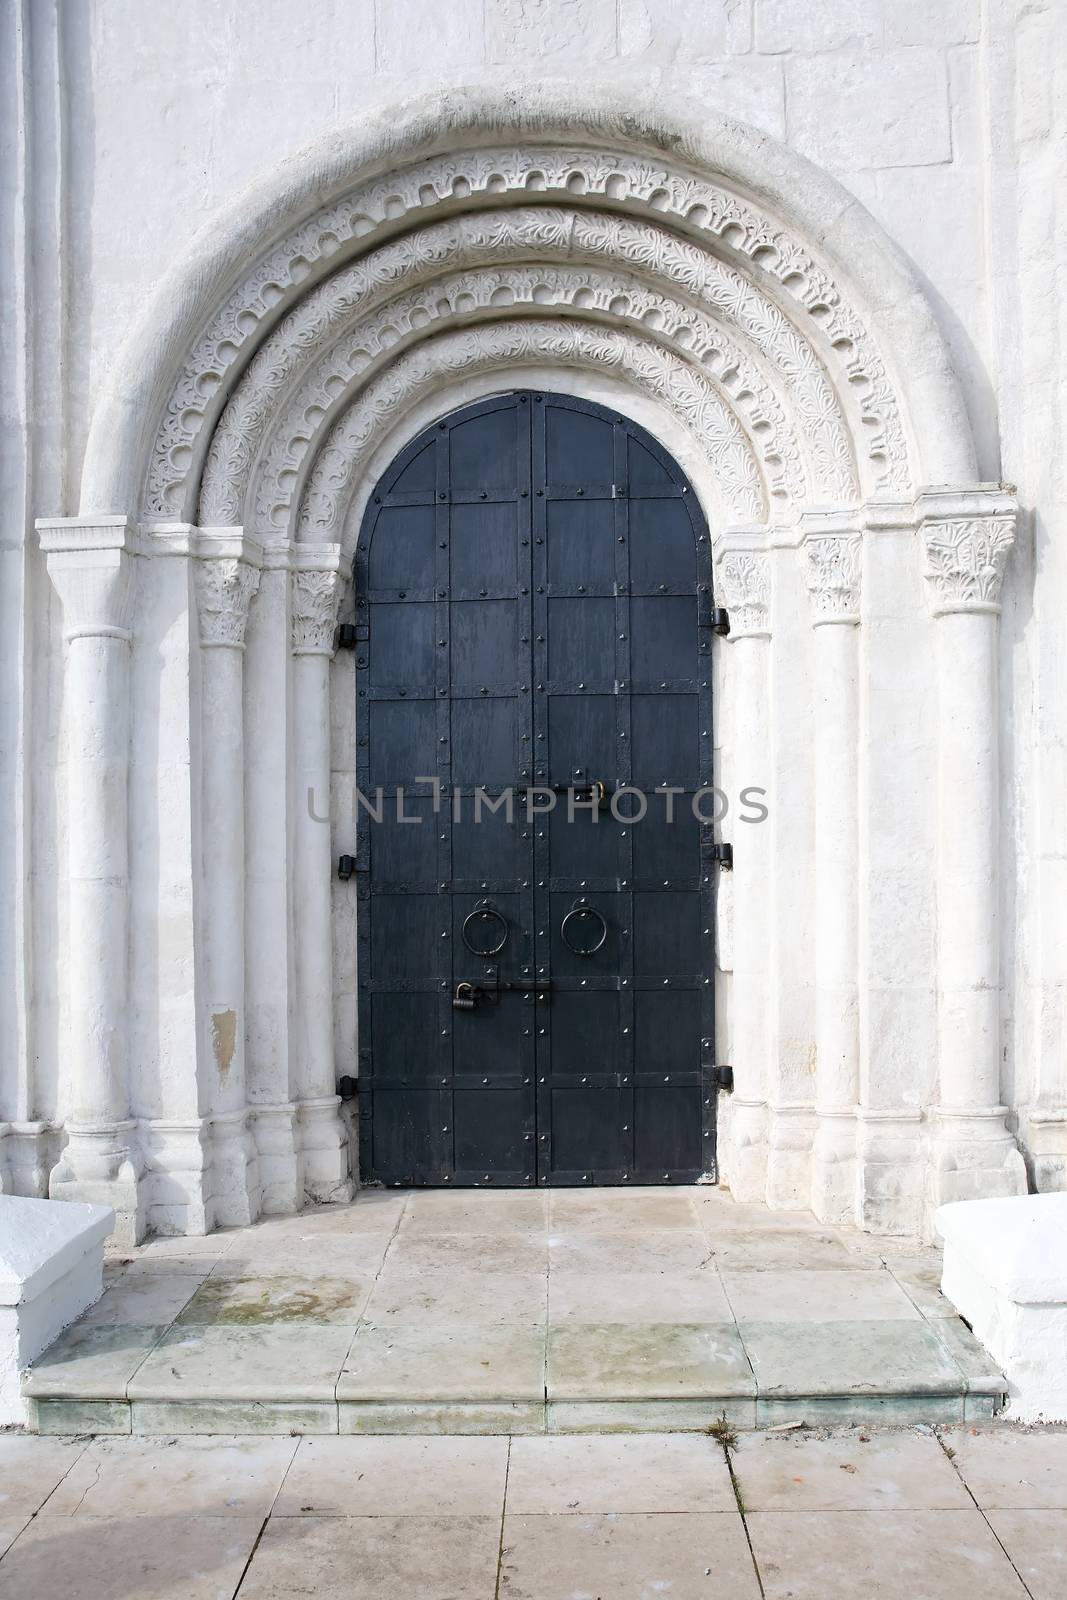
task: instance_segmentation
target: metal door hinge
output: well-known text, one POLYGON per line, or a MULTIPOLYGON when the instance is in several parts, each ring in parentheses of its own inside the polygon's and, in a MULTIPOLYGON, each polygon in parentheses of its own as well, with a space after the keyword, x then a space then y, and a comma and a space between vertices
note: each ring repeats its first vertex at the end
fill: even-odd
POLYGON ((718 606, 711 611, 711 626, 713 631, 720 636, 727 636, 730 631, 730 623, 728 611, 724 608, 718 606))
POLYGON ((732 1094, 734 1086, 734 1075, 732 1065, 717 1065, 712 1072, 713 1081, 717 1089, 732 1094))

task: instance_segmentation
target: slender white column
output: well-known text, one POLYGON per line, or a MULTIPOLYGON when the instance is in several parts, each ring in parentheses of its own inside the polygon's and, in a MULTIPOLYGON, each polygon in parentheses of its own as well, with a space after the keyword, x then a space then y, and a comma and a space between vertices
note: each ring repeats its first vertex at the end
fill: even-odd
POLYGON ((854 513, 807 515, 803 519, 814 645, 814 685, 816 965, 816 1126, 812 1173, 812 1209, 820 1219, 836 1223, 856 1219, 856 1110, 859 1088, 858 903, 858 633, 861 542, 854 513))
POLYGON ((329 677, 338 609, 349 571, 337 545, 300 545, 294 553, 291 600, 295 793, 294 802, 294 868, 292 892, 296 1001, 295 1031, 304 1192, 318 1203, 351 1199, 352 1191, 346 1133, 340 1118, 340 1097, 336 1094, 333 1025, 333 970, 331 908, 333 852, 330 806, 331 783, 329 677))
POLYGON ((1015 498, 996 488, 927 493, 918 504, 933 614, 937 620, 939 724, 938 854, 939 1122, 933 1202, 1026 1192, 1025 1163, 1005 1125, 1006 1108, 1000 1102, 1000 963, 998 850, 999 788, 997 634, 1001 581, 1014 534, 1015 498))
MULTIPOLYGON (((768 1019, 767 986, 770 974, 768 865, 770 858, 769 823, 743 825, 739 822, 730 835, 734 851, 733 975, 730 998, 734 1091, 729 1108, 729 1134, 723 1172, 738 1200, 764 1200, 766 1191, 768 1148, 768 1019)), ((730 739, 734 788, 769 787, 769 644, 770 572, 764 530, 732 530, 716 543, 718 600, 729 610, 730 739)))
POLYGON ((288 541, 264 541, 261 581, 247 631, 244 670, 246 737, 246 1022, 247 1086, 258 1154, 262 1211, 266 1214, 290 1214, 303 1204, 293 1029, 293 951, 290 936, 291 837, 293 829, 289 777, 292 731, 290 668, 290 562, 293 548, 288 541))
POLYGON ((67 803, 69 906, 67 983, 70 1009, 69 1055, 73 1093, 66 1147, 49 1180, 51 1197, 113 1204, 121 1242, 132 1243, 144 1235, 144 1220, 134 1122, 130 1118, 127 1058, 128 861, 127 815, 130 703, 129 685, 130 621, 133 598, 132 530, 124 517, 46 520, 37 524, 49 574, 62 603, 66 643, 67 803))
POLYGON ((246 1097, 244 981, 244 806, 243 651, 248 610, 259 583, 258 548, 232 533, 213 535, 201 532, 195 546, 194 578, 200 630, 202 785, 201 848, 202 1058, 210 1079, 204 1086, 213 1139, 212 1216, 216 1225, 242 1225, 258 1215, 259 1198, 254 1141, 249 1130, 246 1097))

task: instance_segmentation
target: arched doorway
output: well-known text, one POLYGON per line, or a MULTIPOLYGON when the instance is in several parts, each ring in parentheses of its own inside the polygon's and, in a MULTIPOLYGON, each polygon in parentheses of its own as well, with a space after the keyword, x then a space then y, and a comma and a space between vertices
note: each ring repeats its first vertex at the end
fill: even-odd
POLYGON ((381 479, 365 514, 354 570, 361 639, 357 659, 357 783, 361 794, 359 906, 361 1170, 385 1183, 517 1186, 687 1182, 714 1171, 711 824, 699 821, 693 799, 712 781, 711 566, 708 532, 695 494, 671 456, 625 416, 561 394, 518 391, 465 407, 431 426, 403 450, 381 479))

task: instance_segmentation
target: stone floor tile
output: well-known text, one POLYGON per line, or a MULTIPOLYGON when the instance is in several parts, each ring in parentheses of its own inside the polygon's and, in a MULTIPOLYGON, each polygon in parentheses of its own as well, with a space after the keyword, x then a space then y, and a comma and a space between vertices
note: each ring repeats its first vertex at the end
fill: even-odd
POLYGON ((848 1433, 818 1439, 803 1434, 781 1435, 758 1433, 740 1439, 732 1455, 733 1470, 747 1511, 799 1511, 969 1509, 973 1504, 935 1436, 930 1431, 877 1435, 854 1429, 848 1433))
POLYGON ((918 1600, 1026 1600, 1025 1590, 981 1514, 973 1509, 898 1512, 844 1511, 828 1515, 824 1513, 759 1512, 747 1515, 747 1527, 767 1600, 835 1600, 862 1596, 864 1600, 900 1600, 900 1596, 914 1596, 918 1600))
POLYGON ((550 1258, 547 1239, 543 1233, 506 1232, 498 1235, 455 1232, 433 1233, 420 1228, 400 1232, 389 1248, 386 1264, 390 1272, 399 1268, 413 1271, 476 1270, 483 1273, 528 1274, 542 1275, 547 1271, 550 1258))
POLYGON ((733 1324, 678 1324, 650 1323, 637 1325, 609 1324, 550 1325, 548 1343, 548 1396, 549 1400, 642 1399, 754 1395, 755 1385, 744 1349, 733 1324))
POLYGON ((0 1520, 11 1521, 25 1514, 26 1519, 36 1513, 82 1456, 86 1448, 85 1440, 44 1439, 15 1432, 0 1432, 0 1520))
POLYGON ((84 1326, 79 1323, 70 1328, 35 1361, 23 1383, 23 1392, 32 1395, 112 1400, 125 1398, 128 1382, 166 1331, 166 1324, 149 1326, 129 1324, 113 1326, 84 1326))
POLYGON ((48 1517, 107 1518, 189 1516, 225 1516, 266 1517, 297 1449, 293 1439, 195 1438, 131 1438, 94 1440, 49 1500, 40 1515, 48 1517))
POLYGON ((1067 1509, 1067 1430, 1020 1432, 1003 1425, 977 1431, 954 1430, 943 1435, 946 1447, 952 1452, 954 1464, 982 1509, 1067 1509))
POLYGON ((380 1326, 364 1323, 359 1327, 337 1386, 337 1400, 425 1402, 491 1400, 544 1401, 545 1326, 530 1324, 466 1324, 452 1319, 444 1325, 425 1322, 380 1326))
POLYGON ((246 1230, 233 1229, 229 1230, 218 1230, 206 1235, 190 1235, 158 1236, 151 1238, 134 1252, 123 1252, 137 1260, 143 1260, 173 1256, 189 1256, 222 1258, 246 1230))
POLYGON ((194 1279, 199 1283, 225 1258, 212 1255, 164 1255, 148 1254, 135 1257, 124 1264, 121 1271, 109 1286, 120 1284, 130 1284, 143 1277, 160 1277, 171 1276, 194 1279))
POLYGON ((773 1210, 762 1204, 737 1202, 727 1190, 711 1186, 700 1189, 693 1199, 693 1208, 697 1223, 703 1230, 712 1232, 755 1229, 779 1232, 784 1230, 827 1233, 826 1224, 819 1222, 810 1211, 791 1211, 773 1210))
POLYGON ((1025 1510, 996 1510, 988 1513, 988 1520, 1028 1590, 1033 1600, 1062 1600, 1067 1591, 1067 1511, 1029 1509, 1025 1510))
POLYGON ((0 1559, 31 1520, 32 1513, 26 1511, 19 1513, 6 1512, 0 1507, 0 1559))
POLYGON ((332 1236, 374 1233, 390 1233, 395 1230, 407 1206, 409 1197, 406 1191, 361 1189, 353 1202, 344 1205, 311 1207, 297 1214, 262 1218, 249 1228, 241 1230, 241 1239, 250 1241, 286 1239, 305 1243, 328 1239, 332 1236))
POLYGON ((412 1193, 400 1229, 401 1234, 413 1231, 435 1233, 505 1234, 509 1232, 544 1234, 547 1230, 547 1196, 542 1192, 418 1190, 412 1193))
POLYGON ((231 1277, 323 1277, 346 1278, 373 1277, 380 1271, 385 1260, 391 1235, 367 1233, 345 1237, 339 1234, 315 1239, 305 1243, 288 1236, 272 1240, 262 1238, 241 1242, 213 1266, 210 1277, 216 1279, 231 1277))
POLYGON ((336 1382, 354 1335, 355 1326, 294 1324, 252 1326, 177 1326, 168 1333, 128 1386, 130 1400, 220 1400, 257 1399, 275 1401, 333 1400, 336 1382))
POLYGON ((504 1526, 500 1593, 529 1600, 570 1600, 574 1597, 602 1597, 606 1600, 650 1600, 651 1596, 669 1595, 670 1600, 710 1600, 716 1596, 729 1596, 731 1600, 758 1600, 759 1591, 740 1514, 735 1511, 709 1514, 506 1516, 504 1526))
POLYGON ((929 1252, 925 1255, 896 1257, 887 1255, 886 1263, 887 1268, 922 1314, 928 1318, 948 1319, 957 1317, 956 1307, 940 1293, 940 1285, 942 1268, 939 1252, 929 1252))
POLYGON ((499 1551, 500 1517, 391 1518, 387 1517, 334 1518, 299 1516, 270 1519, 241 1588, 241 1600, 291 1600, 298 1595, 314 1596, 316 1600, 493 1600, 499 1551))
POLYGON ((79 1326, 117 1326, 123 1324, 148 1325, 163 1325, 171 1322, 196 1292, 203 1280, 201 1275, 190 1276, 169 1274, 124 1276, 106 1291, 80 1320, 79 1326))
POLYGON ((735 1270, 775 1272, 804 1271, 841 1271, 853 1274, 884 1271, 879 1261, 854 1254, 835 1235, 807 1230, 758 1228, 754 1229, 733 1228, 716 1235, 714 1228, 706 1228, 710 1254, 719 1271, 735 1270))
POLYGON ((730 1322, 733 1312, 717 1273, 707 1270, 670 1273, 628 1272, 551 1275, 549 1286, 549 1321, 584 1323, 689 1322, 730 1322))
POLYGON ((549 1192, 549 1222, 552 1233, 575 1230, 616 1233, 629 1231, 686 1229, 691 1231, 696 1224, 693 1199, 689 1189, 665 1187, 639 1190, 605 1189, 593 1191, 558 1189, 549 1192))
POLYGON ((370 1294, 374 1281, 370 1278, 323 1276, 310 1271, 300 1276, 211 1276, 198 1288, 177 1319, 180 1326, 203 1325, 248 1326, 299 1322, 315 1325, 342 1323, 354 1328, 370 1294))
POLYGON ((191 1517, 172 1514, 153 1518, 128 1517, 116 1520, 37 1518, 16 1540, 0 1563, 0 1600, 41 1600, 52 1595, 76 1600, 228 1600, 235 1591, 262 1525, 260 1518, 222 1517, 191 1517))
POLYGON ((508 1468, 508 1439, 502 1436, 482 1438, 444 1437, 356 1437, 307 1439, 300 1443, 275 1504, 274 1515, 430 1517, 463 1516, 501 1517, 508 1468))
POLYGON ((737 1321, 829 1323, 842 1321, 919 1320, 920 1315, 898 1284, 886 1271, 798 1271, 794 1270, 752 1271, 724 1268, 720 1274, 737 1321))
POLYGON ((507 1510, 509 1517, 522 1514, 706 1512, 734 1511, 736 1502, 723 1450, 713 1438, 697 1435, 636 1434, 599 1437, 573 1435, 513 1440, 507 1478, 507 1510))
POLYGON ((375 1284, 366 1307, 366 1316, 380 1326, 391 1320, 410 1324, 455 1319, 472 1322, 544 1322, 547 1317, 548 1270, 542 1273, 507 1274, 479 1271, 473 1266, 453 1270, 386 1267, 375 1284))
POLYGON ((632 1230, 628 1232, 586 1232, 578 1228, 551 1232, 548 1242, 549 1268, 553 1276, 579 1275, 623 1272, 653 1274, 711 1270, 709 1246, 702 1231, 694 1227, 662 1230, 632 1230))
POLYGON ((787 1395, 811 1396, 901 1392, 905 1394, 959 1393, 964 1381, 928 1322, 918 1319, 911 1321, 865 1321, 817 1323, 740 1321, 738 1327, 762 1396, 787 1395))

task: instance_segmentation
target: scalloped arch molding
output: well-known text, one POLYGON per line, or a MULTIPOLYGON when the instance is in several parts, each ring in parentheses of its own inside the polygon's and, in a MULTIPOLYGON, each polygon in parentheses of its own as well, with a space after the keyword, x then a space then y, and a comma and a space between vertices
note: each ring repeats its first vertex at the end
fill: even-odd
POLYGON ((910 499, 922 485, 974 480, 970 429, 943 340, 907 265, 864 209, 838 185, 772 139, 718 116, 552 85, 510 93, 475 89, 432 96, 321 142, 291 160, 200 235, 157 291, 119 356, 93 419, 82 481, 81 510, 133 513, 145 521, 237 525, 267 537, 340 539, 352 475, 430 386, 478 369, 530 362, 613 369, 626 386, 652 394, 690 429, 709 461, 719 516, 732 523, 793 521, 800 506, 910 499))

